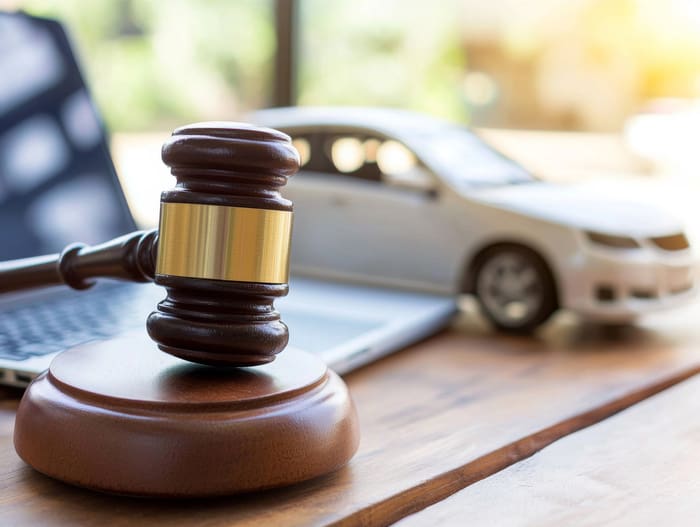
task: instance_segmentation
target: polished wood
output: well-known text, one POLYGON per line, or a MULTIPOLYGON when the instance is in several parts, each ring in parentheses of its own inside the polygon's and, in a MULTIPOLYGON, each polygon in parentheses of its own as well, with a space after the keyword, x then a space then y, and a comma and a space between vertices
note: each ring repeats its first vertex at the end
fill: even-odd
POLYGON ((435 505, 407 518, 395 525, 402 527, 433 526, 463 526, 467 517, 469 526, 520 526, 529 525, 558 527, 565 525, 644 525, 697 526, 700 513, 698 478, 700 471, 700 457, 697 453, 700 430, 699 406, 700 396, 700 378, 695 377, 647 400, 601 423, 564 438, 531 457, 485 480, 479 482, 435 505))
POLYGON ((203 523, 209 526, 270 525, 385 525, 414 513, 532 454, 556 440, 599 421, 700 371, 700 329, 694 324, 700 309, 652 319, 646 327, 611 329, 588 325, 581 325, 560 317, 537 338, 493 336, 466 316, 456 328, 350 374, 346 379, 358 409, 362 434, 359 451, 347 467, 325 477, 285 489, 228 499, 178 503, 120 499, 88 493, 40 477, 22 467, 10 445, 11 409, 5 412, 4 435, 0 440, 0 501, 4 517, 11 525, 28 525, 41 520, 51 525, 100 524, 128 525, 137 517, 142 525, 187 525, 203 523))
MULTIPOLYGON (((287 294, 288 285, 250 282, 230 282, 156 274, 155 283, 166 287, 167 297, 149 317, 147 323, 148 333, 163 351, 190 361, 216 365, 256 365, 272 361, 288 342, 288 330, 273 305, 274 299, 287 294)), ((292 210, 292 203, 281 196, 280 189, 298 169, 298 155, 287 135, 273 130, 237 123, 217 123, 193 124, 177 129, 163 147, 161 156, 177 180, 176 188, 161 193, 161 203, 189 203, 288 211, 292 210)))
POLYGON ((94 278, 109 278, 140 282, 152 281, 155 273, 155 257, 157 249, 157 231, 140 232, 138 231, 93 247, 78 243, 69 245, 59 254, 50 255, 0 262, 0 293, 4 293, 45 286, 64 285, 80 290, 94 286, 94 278))
POLYGON ((0 293, 4 293, 34 288, 45 285, 57 285, 63 283, 59 274, 57 264, 59 254, 53 254, 15 260, 0 262, 0 293))
POLYGON ((176 188, 162 192, 161 202, 191 203, 292 211, 292 203, 281 196, 280 190, 299 167, 299 157, 287 135, 279 131, 241 123, 225 122, 194 123, 177 129, 162 147, 162 158, 177 180, 176 188))
POLYGON ((356 451, 359 436, 355 411, 343 382, 316 357, 291 348, 276 362, 257 368, 214 368, 190 363, 161 353, 145 334, 78 346, 63 353, 54 360, 48 370, 34 381, 24 396, 16 417, 15 446, 20 457, 39 472, 72 484, 106 492, 143 496, 186 497, 224 495, 297 483, 335 470, 345 464, 356 451))

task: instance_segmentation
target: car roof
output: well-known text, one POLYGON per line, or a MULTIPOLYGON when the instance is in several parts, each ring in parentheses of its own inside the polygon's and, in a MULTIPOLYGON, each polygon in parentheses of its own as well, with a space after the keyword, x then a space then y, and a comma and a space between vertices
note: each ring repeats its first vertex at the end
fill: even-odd
POLYGON ((406 110, 391 108, 369 107, 308 107, 302 106, 265 109, 253 113, 250 117, 253 122, 265 126, 283 129, 292 129, 322 127, 332 127, 355 128, 364 130, 371 129, 391 137, 401 138, 453 125, 447 121, 406 110))

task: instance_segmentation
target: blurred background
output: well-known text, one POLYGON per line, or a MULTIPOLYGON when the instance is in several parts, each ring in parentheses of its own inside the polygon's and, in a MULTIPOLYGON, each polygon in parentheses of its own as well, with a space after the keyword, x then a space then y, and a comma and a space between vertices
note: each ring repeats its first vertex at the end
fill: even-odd
MULTIPOLYGON (((695 140, 700 130, 700 6, 699 0, 444 0, 438 3, 415 0, 168 0, 0 0, 0 8, 60 19, 71 32, 93 94, 111 132, 121 178, 126 178, 147 161, 135 154, 123 162, 120 148, 142 149, 146 158, 165 132, 182 123, 210 119, 236 119, 253 109, 290 102, 298 105, 355 104, 405 107, 478 127, 616 134, 631 157, 612 167, 643 172, 662 171, 688 175, 699 165, 695 140), (144 139, 154 132, 152 144, 144 139)), ((539 152, 528 136, 513 143, 516 157, 523 154, 525 164, 536 164, 547 152, 539 152)), ((153 192, 164 184, 153 183, 153 192)))
MULTIPOLYGON (((620 131, 630 116, 646 111, 665 111, 692 102, 700 93, 700 1, 684 0, 442 0, 439 4, 417 0, 296 0, 294 14, 297 31, 296 102, 302 105, 335 104, 389 105, 410 108, 478 126, 593 131, 620 131)), ((275 10, 278 4, 272 0, 171 0, 166 3, 153 0, 1 0, 0 8, 60 18, 72 33, 98 103, 112 131, 162 130, 187 121, 235 116, 248 110, 273 104, 274 60, 276 49, 275 10)))

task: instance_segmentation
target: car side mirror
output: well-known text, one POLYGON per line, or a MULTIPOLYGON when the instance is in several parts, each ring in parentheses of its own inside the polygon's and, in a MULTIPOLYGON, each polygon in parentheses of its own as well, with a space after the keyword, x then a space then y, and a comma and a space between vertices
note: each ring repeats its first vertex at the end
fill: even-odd
POLYGON ((425 193, 426 198, 432 201, 437 200, 439 196, 439 192, 437 188, 433 187, 433 188, 426 190, 425 193))

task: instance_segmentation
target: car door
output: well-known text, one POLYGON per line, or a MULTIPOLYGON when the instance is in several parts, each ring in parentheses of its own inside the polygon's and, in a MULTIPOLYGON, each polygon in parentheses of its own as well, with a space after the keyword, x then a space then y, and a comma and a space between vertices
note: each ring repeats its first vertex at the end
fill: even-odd
POLYGON ((463 247, 454 221, 449 214, 455 207, 445 207, 445 199, 437 178, 418 162, 415 156, 398 142, 365 132, 325 130, 293 136, 302 158, 301 172, 290 181, 287 195, 295 202, 295 213, 292 256, 293 269, 318 275, 350 278, 443 291, 452 290, 463 247))

